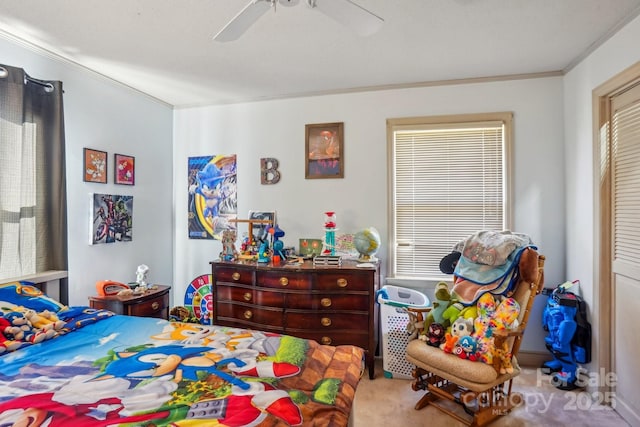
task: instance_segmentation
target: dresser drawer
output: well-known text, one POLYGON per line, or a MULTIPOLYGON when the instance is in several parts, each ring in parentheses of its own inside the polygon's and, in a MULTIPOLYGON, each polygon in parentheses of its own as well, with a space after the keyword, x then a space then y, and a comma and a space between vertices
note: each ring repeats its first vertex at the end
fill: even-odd
POLYGON ((252 269, 247 268, 243 268, 235 266, 217 266, 212 273, 215 281, 220 282, 237 283, 251 285, 253 284, 254 272, 252 269))
POLYGON ((312 275, 305 273, 300 273, 284 271, 261 271, 257 273, 257 282, 259 286, 280 289, 303 290, 310 290, 313 286, 312 275))
POLYGON ((367 313, 360 314, 352 313, 341 313, 329 312, 321 313, 313 311, 300 311, 288 310, 286 316, 286 329, 295 328, 304 328, 310 330, 319 330, 323 329, 330 330, 368 330, 369 318, 367 313))
POLYGON ((256 289, 251 286, 218 284, 215 290, 217 294, 217 298, 220 303, 231 302, 238 302, 266 306, 277 307, 282 308, 284 305, 285 294, 281 293, 261 290, 256 289))
POLYGON ((371 275, 366 272, 355 272, 335 272, 318 273, 316 274, 317 282, 316 288, 320 290, 347 290, 368 291, 371 286, 371 275))
POLYGON ((127 306, 128 314, 133 316, 152 317, 166 317, 165 312, 169 305, 169 298, 168 294, 165 294, 133 304, 127 306))
POLYGON ((346 310, 369 311, 369 302, 371 297, 367 294, 359 295, 355 294, 311 294, 291 293, 287 295, 287 307, 293 309, 303 309, 324 311, 325 310, 346 310))
POLYGON ((219 302, 216 308, 217 312, 216 314, 218 319, 227 320, 234 320, 244 324, 259 325, 269 325, 272 327, 283 328, 283 309, 260 306, 256 306, 248 304, 232 303, 219 302))

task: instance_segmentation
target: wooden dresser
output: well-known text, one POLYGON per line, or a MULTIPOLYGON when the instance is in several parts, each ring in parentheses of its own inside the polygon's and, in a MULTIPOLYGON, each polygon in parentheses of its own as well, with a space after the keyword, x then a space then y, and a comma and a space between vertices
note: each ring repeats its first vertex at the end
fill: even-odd
POLYGON ((379 287, 379 267, 358 268, 353 261, 338 267, 329 266, 315 267, 310 261, 300 265, 274 266, 270 264, 260 265, 254 262, 234 262, 212 261, 212 265, 214 312, 214 323, 219 325, 253 329, 279 333, 315 340, 322 344, 339 345, 351 344, 365 349, 369 378, 374 379, 374 360, 378 335, 378 308, 375 302, 375 294, 379 287))
POLYGON ((151 317, 168 319, 169 315, 169 294, 170 286, 162 285, 157 285, 157 289, 152 289, 140 295, 119 296, 115 295, 111 296, 89 296, 90 308, 103 309, 112 311, 117 314, 120 314, 143 317, 151 317))

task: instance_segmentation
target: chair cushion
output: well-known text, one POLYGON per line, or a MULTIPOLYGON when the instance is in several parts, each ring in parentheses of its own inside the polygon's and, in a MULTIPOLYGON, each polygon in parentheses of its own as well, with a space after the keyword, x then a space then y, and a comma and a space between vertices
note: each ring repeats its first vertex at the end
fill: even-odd
POLYGON ((433 372, 438 375, 448 378, 450 375, 472 383, 486 384, 494 382, 499 377, 493 366, 477 361, 471 361, 450 353, 446 353, 437 347, 430 346, 420 340, 413 340, 408 343, 406 350, 407 360, 422 368, 433 372))

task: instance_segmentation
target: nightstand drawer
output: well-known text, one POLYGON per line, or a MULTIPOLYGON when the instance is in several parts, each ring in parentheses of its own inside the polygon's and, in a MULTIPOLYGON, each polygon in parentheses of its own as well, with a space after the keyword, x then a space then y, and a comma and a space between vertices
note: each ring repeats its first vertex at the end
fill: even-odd
POLYGON ((159 317, 164 318, 164 313, 169 306, 169 298, 168 294, 157 296, 157 297, 129 305, 128 308, 128 314, 133 316, 150 317, 159 317))
POLYGON ((93 296, 89 297, 89 301, 92 308, 109 310, 117 314, 146 317, 152 317, 168 319, 169 311, 169 293, 170 287, 163 285, 154 285, 154 288, 147 291, 143 294, 100 296, 93 296))

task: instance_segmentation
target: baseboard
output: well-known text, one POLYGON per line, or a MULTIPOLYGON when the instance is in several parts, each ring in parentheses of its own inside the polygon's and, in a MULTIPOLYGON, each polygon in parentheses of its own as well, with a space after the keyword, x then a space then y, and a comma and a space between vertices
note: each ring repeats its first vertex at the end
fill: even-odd
POLYGON ((522 351, 522 350, 518 352, 517 359, 520 366, 523 367, 537 368, 541 367, 543 363, 552 359, 552 357, 549 352, 531 351, 522 351))
POLYGON ((640 426, 640 415, 636 412, 628 405, 623 400, 617 399, 615 403, 615 409, 618 413, 629 425, 634 426, 640 426))

